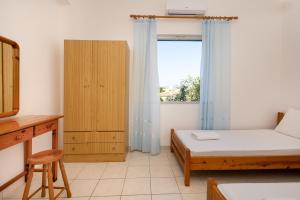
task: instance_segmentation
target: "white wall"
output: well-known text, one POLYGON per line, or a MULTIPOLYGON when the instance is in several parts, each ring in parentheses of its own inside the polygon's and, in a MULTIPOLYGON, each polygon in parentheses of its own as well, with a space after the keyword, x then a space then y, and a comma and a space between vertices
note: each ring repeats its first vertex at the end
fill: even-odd
POLYGON ((199 104, 161 104, 161 113, 160 111, 161 117, 160 125, 161 127, 161 146, 170 146, 170 129, 172 128, 184 130, 188 130, 199 129, 200 127, 200 108, 199 104))
MULTIPOLYGON (((20 45, 20 111, 18 115, 41 114, 56 114, 61 113, 61 106, 59 103, 60 96, 62 93, 62 86, 60 81, 61 77, 60 68, 62 68, 61 46, 58 44, 61 42, 60 25, 60 7, 53 1, 27 0, 28 1, 8 0, 0 0, 0 35, 10 38, 15 41, 20 45)), ((4 150, 0 151, 0 185, 10 178, 23 170, 23 143, 4 150)), ((34 139, 33 146, 33 150, 36 151, 51 147, 51 137, 49 133, 45 135, 34 139)))
MULTIPOLYGON (((9 0, 0 0, 0 34, 7 36, 19 42, 21 47, 21 114, 46 114, 62 112, 63 100, 63 51, 63 39, 110 39, 127 40, 131 49, 133 37, 132 31, 133 27, 129 14, 165 14, 165 0, 70 0, 71 5, 67 6, 58 5, 52 0, 29 0, 25 1, 9 0), (9 13, 13 11, 14 15, 9 13)), ((282 62, 281 40, 282 36, 281 12, 277 1, 271 0, 209 0, 208 15, 238 15, 240 19, 232 23, 232 128, 263 128, 273 127, 275 120, 275 112, 280 108, 280 66, 282 62)), ((169 145, 169 128, 176 128, 193 129, 199 127, 199 106, 195 104, 183 104, 179 105, 161 105, 161 137, 162 145, 169 145)), ((5 181, 17 171, 22 170, 22 146, 18 146, 0 152, 0 183, 5 181), (14 158, 6 166, 1 164, 9 158, 14 158), (12 169, 8 166, 17 166, 12 169)), ((196 20, 177 21, 173 20, 159 20, 158 25, 158 34, 199 34, 201 30, 200 22, 196 20)), ((35 148, 50 145, 49 136, 35 141, 35 148)))
POLYGON ((281 72, 282 77, 281 78, 281 85, 282 83, 281 91, 281 95, 282 109, 285 110, 289 107, 295 107, 300 109, 300 37, 299 39, 300 33, 300 25, 299 21, 300 5, 300 1, 296 0, 290 0, 285 3, 283 11, 283 38, 282 42, 283 46, 283 62, 281 72))

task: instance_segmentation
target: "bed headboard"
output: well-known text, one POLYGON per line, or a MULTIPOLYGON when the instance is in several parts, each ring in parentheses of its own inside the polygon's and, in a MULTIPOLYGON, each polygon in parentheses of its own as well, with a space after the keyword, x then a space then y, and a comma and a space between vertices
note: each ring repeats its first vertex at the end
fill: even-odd
POLYGON ((285 114, 286 113, 280 112, 278 112, 277 117, 277 125, 280 123, 283 118, 285 114))

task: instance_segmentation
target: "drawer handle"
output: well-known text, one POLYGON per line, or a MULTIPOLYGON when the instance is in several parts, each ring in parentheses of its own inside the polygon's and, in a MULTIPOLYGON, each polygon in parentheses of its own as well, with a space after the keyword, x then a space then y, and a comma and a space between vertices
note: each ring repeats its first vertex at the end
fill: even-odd
POLYGON ((25 133, 26 131, 24 128, 22 131, 21 129, 21 133, 25 133))
POLYGON ((72 151, 75 151, 75 147, 72 147, 72 151))
POLYGON ((75 136, 74 137, 73 135, 72 140, 75 140, 75 136))
POLYGON ((116 150, 116 147, 112 147, 112 150, 116 150))
POLYGON ((17 135, 16 138, 16 140, 21 140, 22 139, 22 135, 17 135))
POLYGON ((111 137, 114 139, 116 139, 116 136, 111 137))

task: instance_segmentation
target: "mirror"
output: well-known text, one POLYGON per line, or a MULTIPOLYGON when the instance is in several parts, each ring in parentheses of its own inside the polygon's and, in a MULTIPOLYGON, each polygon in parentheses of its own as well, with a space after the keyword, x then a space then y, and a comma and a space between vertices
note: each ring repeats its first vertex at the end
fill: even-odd
POLYGON ((0 117, 5 117, 14 115, 18 113, 19 109, 19 45, 15 42, 7 38, 0 36, 0 117))

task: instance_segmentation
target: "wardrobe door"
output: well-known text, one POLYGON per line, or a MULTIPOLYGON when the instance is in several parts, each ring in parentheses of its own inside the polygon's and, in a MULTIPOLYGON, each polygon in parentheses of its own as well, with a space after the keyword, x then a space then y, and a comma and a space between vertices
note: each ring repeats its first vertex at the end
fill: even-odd
POLYGON ((79 41, 65 40, 65 56, 64 63, 65 61, 64 82, 64 88, 65 86, 64 95, 64 127, 65 131, 92 131, 93 127, 93 110, 95 109, 93 91, 93 77, 92 54, 92 41, 79 41))
POLYGON ((96 108, 96 125, 97 131, 125 131, 125 108, 126 76, 126 55, 127 49, 126 42, 118 41, 94 41, 93 46, 93 61, 96 73, 96 108))

